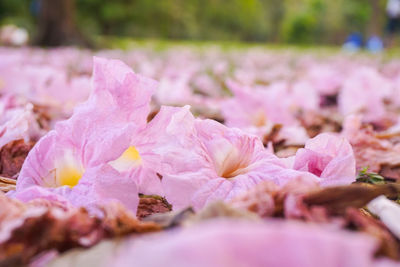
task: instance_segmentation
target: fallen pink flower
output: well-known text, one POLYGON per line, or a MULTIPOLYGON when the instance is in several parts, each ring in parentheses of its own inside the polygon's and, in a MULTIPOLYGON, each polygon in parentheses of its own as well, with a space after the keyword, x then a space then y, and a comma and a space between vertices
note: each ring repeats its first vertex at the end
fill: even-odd
POLYGON ((400 164, 400 144, 391 142, 388 140, 382 139, 377 137, 377 133, 370 127, 363 127, 361 119, 362 115, 353 115, 346 117, 343 123, 343 128, 342 135, 348 139, 353 148, 356 160, 356 164, 357 170, 367 167, 369 171, 379 173, 384 166, 395 167, 400 164))
POLYGON ((238 127, 242 128, 255 127, 268 127, 268 125, 276 123, 287 125, 293 125, 295 121, 294 117, 289 108, 290 102, 287 97, 285 84, 276 84, 268 88, 258 88, 250 89, 249 87, 241 86, 231 81, 227 83, 234 94, 234 97, 228 100, 223 104, 222 109, 223 116, 226 120, 226 125, 230 127, 238 127), (279 98, 279 102, 275 100, 279 98))
POLYGON ((328 133, 323 133, 307 141, 304 149, 299 149, 296 154, 293 167, 296 170, 309 172, 321 178, 321 185, 324 186, 340 185, 349 184, 355 181, 356 171, 356 163, 352 148, 348 141, 344 138, 328 133))
POLYGON ((354 114, 362 114, 365 121, 378 121, 387 116, 384 104, 384 99, 389 96, 392 89, 392 84, 375 70, 371 68, 363 67, 351 73, 343 85, 343 87, 338 96, 338 106, 339 110, 343 116, 354 114))
MULTIPOLYGON (((89 205, 101 200, 112 199, 117 199, 135 212, 138 200, 136 181, 130 177, 128 173, 122 173, 109 165, 111 161, 126 157, 132 162, 136 160, 135 148, 129 146, 134 131, 146 125, 146 121, 149 110, 149 102, 155 85, 153 81, 133 74, 129 68, 121 62, 96 58, 95 61, 93 78, 94 90, 88 101, 77 107, 72 117, 68 120, 58 123, 55 128, 39 141, 29 154, 22 168, 17 184, 17 191, 13 194, 19 198, 32 197, 32 186, 48 187, 50 191, 67 199, 75 205, 89 205)), ((38 190, 39 196, 42 190, 38 190)))
POLYGON ((305 78, 315 87, 315 89, 323 95, 333 95, 337 94, 343 84, 344 76, 342 73, 340 73, 337 67, 333 67, 329 65, 325 64, 313 64, 308 70, 305 78))
POLYGON ((162 180, 164 190, 167 200, 172 204, 174 209, 179 209, 191 205, 196 209, 200 209, 209 202, 217 200, 229 200, 239 195, 263 181, 268 180, 280 185, 298 177, 303 176, 313 180, 319 180, 313 174, 290 169, 286 164, 264 148, 260 140, 255 136, 247 134, 238 129, 226 127, 214 121, 208 120, 196 120, 192 117, 188 117, 185 126, 187 133, 184 139, 179 141, 182 145, 182 152, 174 157, 170 162, 179 162, 182 168, 171 168, 164 176, 162 180))

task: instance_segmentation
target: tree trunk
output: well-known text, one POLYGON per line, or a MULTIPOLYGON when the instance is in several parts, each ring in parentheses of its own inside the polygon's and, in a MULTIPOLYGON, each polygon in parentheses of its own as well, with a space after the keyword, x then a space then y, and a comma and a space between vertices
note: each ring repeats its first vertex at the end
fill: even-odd
POLYGON ((90 46, 90 42, 84 38, 77 28, 75 20, 75 0, 41 0, 40 7, 40 11, 38 25, 38 34, 35 43, 36 45, 45 46, 54 46, 73 45, 90 46))

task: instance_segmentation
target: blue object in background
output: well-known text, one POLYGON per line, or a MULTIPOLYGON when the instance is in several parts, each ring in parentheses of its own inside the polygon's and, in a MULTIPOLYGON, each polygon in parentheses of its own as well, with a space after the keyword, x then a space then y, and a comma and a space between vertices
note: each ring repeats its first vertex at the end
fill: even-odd
POLYGON ((376 53, 382 52, 384 48, 383 42, 380 37, 376 36, 371 36, 368 40, 366 44, 366 48, 369 52, 376 53))
POLYGON ((351 33, 347 38, 342 48, 346 51, 351 52, 356 52, 360 50, 363 44, 363 38, 361 34, 359 33, 351 33))

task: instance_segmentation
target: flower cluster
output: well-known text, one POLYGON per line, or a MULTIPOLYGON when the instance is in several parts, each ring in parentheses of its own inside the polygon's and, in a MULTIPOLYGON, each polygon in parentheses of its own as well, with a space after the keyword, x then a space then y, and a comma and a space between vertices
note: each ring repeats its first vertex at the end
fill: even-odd
POLYGON ((194 118, 188 107, 162 106, 157 114, 148 122, 151 97, 157 86, 155 81, 133 73, 130 68, 120 61, 95 58, 92 82, 93 86, 89 99, 76 107, 72 115, 69 119, 56 123, 54 128, 41 138, 30 152, 23 165, 17 181, 16 191, 10 192, 9 195, 26 201, 36 198, 52 199, 77 206, 89 207, 107 200, 118 200, 135 213, 138 203, 138 194, 155 194, 165 197, 175 210, 189 206, 199 209, 214 200, 229 200, 245 192, 259 183, 268 180, 282 186, 292 179, 300 177, 318 181, 323 185, 347 184, 353 182, 355 177, 355 161, 351 147, 345 139, 331 134, 322 134, 308 141, 304 149, 300 149, 292 159, 281 159, 265 148, 259 138, 236 128, 230 128, 214 120, 194 118))

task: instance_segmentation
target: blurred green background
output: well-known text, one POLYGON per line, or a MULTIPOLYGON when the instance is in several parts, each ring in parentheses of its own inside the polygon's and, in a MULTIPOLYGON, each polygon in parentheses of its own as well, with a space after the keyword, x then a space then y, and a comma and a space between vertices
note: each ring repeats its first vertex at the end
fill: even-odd
MULTIPOLYGON (((252 42, 263 42, 309 44, 339 44, 343 42, 348 34, 352 32, 359 32, 366 36, 373 34, 382 34, 385 23, 385 7, 386 1, 374 0, 111 0, 75 0, 73 13, 80 31, 87 36, 124 36, 136 38, 173 39, 198 40, 228 40, 252 42)), ((0 0, 0 24, 10 23, 27 28, 31 34, 35 34, 37 22, 35 15, 36 6, 35 1, 23 0, 0 0)))

